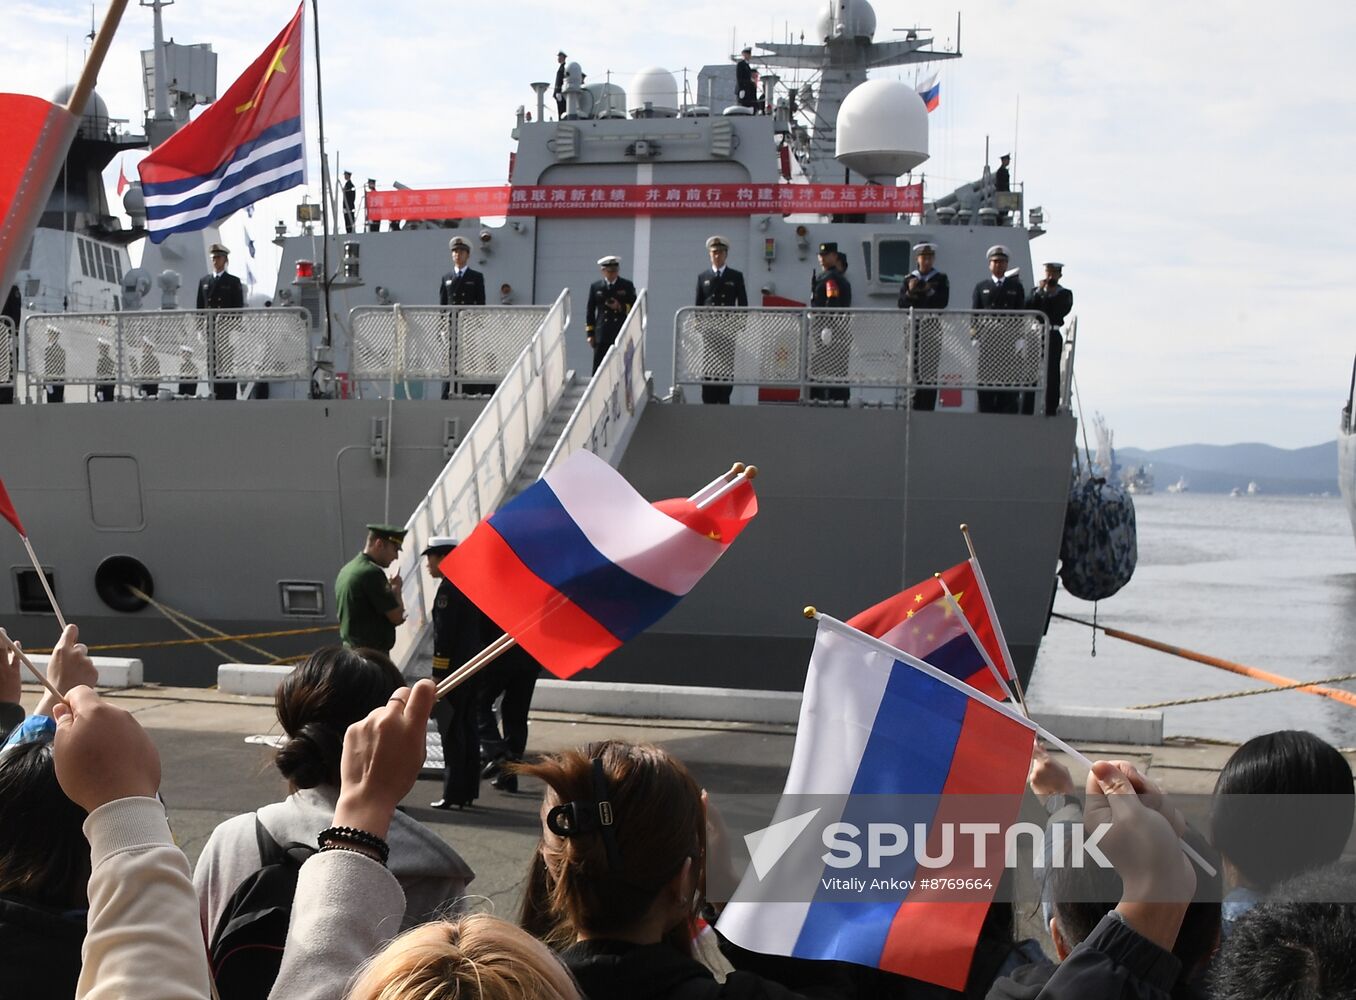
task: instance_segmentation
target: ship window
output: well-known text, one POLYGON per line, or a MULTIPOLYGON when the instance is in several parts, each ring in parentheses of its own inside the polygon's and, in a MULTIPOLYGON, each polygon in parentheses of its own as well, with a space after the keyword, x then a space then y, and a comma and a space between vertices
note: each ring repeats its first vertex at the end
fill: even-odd
POLYGON ((41 283, 39 278, 28 278, 25 282, 25 289, 23 294, 27 298, 33 298, 38 296, 41 288, 41 283))
POLYGON ((872 279, 873 263, 871 253, 871 244, 867 241, 862 241, 862 257, 864 264, 866 277, 868 281, 872 279))
POLYGON ((117 283, 120 279, 116 273, 115 256, 113 248, 105 245, 101 247, 103 260, 103 276, 104 280, 110 283, 117 283))
MULTIPOLYGON (((36 570, 29 568, 13 567, 18 609, 20 613, 51 614, 52 609, 36 570)), ((56 590, 55 574, 50 568, 44 567, 44 574, 54 594, 56 590)))
POLYGON ((86 277, 91 277, 91 272, 89 258, 89 252, 85 240, 77 238, 77 246, 79 254, 82 274, 86 277))
POLYGON ((879 281, 884 282, 902 283, 904 278, 911 270, 910 259, 911 244, 909 240, 882 239, 879 243, 879 281))
POLYGON ((280 581, 279 585, 282 610, 283 615, 306 617, 323 617, 325 613, 323 583, 308 581, 280 581))

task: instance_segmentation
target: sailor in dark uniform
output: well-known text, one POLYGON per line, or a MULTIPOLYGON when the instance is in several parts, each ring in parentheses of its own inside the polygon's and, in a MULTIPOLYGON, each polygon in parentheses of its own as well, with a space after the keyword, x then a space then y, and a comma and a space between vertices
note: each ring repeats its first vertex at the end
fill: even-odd
POLYGON ((615 255, 607 255, 597 260, 603 277, 591 285, 586 310, 586 332, 588 344, 593 348, 593 373, 597 371, 607 351, 615 341, 638 296, 633 282, 619 276, 620 258, 615 255))
POLYGON ((342 185, 343 207, 343 219, 346 233, 354 233, 356 221, 356 190, 350 171, 343 171, 344 180, 342 185))
MULTIPOLYGON (((714 317, 705 317, 703 371, 707 375, 719 375, 722 383, 702 383, 702 402, 709 404, 729 404, 733 386, 728 382, 734 377, 735 323, 727 314, 714 317)), ((748 298, 742 273, 727 266, 729 242, 725 236, 713 235, 705 242, 712 265, 697 277, 695 306, 728 307, 748 307, 748 298)))
POLYGON ((563 119, 566 109, 566 102, 564 96, 566 81, 566 68, 567 56, 564 51, 558 51, 557 56, 558 64, 553 89, 553 97, 556 103, 558 112, 558 119, 563 119))
MULTIPOLYGON (((949 280, 947 275, 934 267, 935 245, 924 242, 915 247, 916 268, 907 275, 902 284, 897 304, 900 309, 944 310, 949 302, 949 280)), ((942 323, 939 317, 925 316, 915 318, 915 338, 913 367, 915 384, 936 382, 942 346, 942 323)), ((937 396, 937 388, 916 388, 913 393, 912 407, 916 410, 934 410, 937 396)))
POLYGON ((1058 262, 1048 262, 1044 264, 1045 276, 1027 299, 1026 307, 1044 314, 1049 322, 1049 350, 1047 361, 1045 415, 1053 415, 1057 412, 1060 392, 1060 363, 1062 356, 1063 340, 1060 328, 1073 307, 1073 295, 1071 290, 1061 285, 1063 264, 1058 262))
MULTIPOLYGON (((1009 319, 991 323, 977 320, 971 335, 978 341, 978 368, 977 377, 979 382, 1013 383, 1020 367, 1019 354, 1023 347, 1020 327, 1009 319)), ((996 245, 989 248, 987 256, 990 275, 975 285, 972 297, 972 309, 978 311, 1015 311, 1025 308, 1025 291, 1018 276, 1007 274, 1009 255, 1006 246, 996 245)), ((979 412, 1002 413, 1019 413, 1021 392, 1002 389, 981 389, 978 393, 979 412)))
MULTIPOLYGON (((239 278, 226 271, 230 251, 221 243, 213 243, 209 250, 212 272, 201 279, 198 286, 196 308, 200 310, 209 309, 239 309, 245 306, 243 288, 239 278)), ((209 327, 209 356, 212 360, 208 367, 215 372, 215 358, 221 354, 223 345, 217 341, 224 338, 214 318, 209 327)), ((237 398, 237 384, 233 382, 213 382, 213 396, 220 400, 237 398)))
MULTIPOLYGON (((439 302, 442 306, 481 305, 486 304, 484 278, 482 273, 468 266, 471 249, 470 243, 463 237, 457 236, 450 239, 449 248, 454 266, 453 270, 443 275, 440 282, 439 302)), ((462 389, 469 394, 492 394, 495 388, 494 384, 465 383, 462 389)), ((444 382, 442 388, 441 399, 449 398, 451 384, 444 382)))
POLYGON ((752 51, 751 47, 746 47, 741 50, 741 56, 736 65, 736 96, 738 105, 752 109, 756 107, 758 102, 756 85, 753 78, 754 74, 749 62, 752 51))
MULTIPOLYGON (((430 575, 441 581, 434 597, 431 617, 434 630, 433 667, 432 680, 439 683, 481 651, 497 634, 489 620, 462 592, 443 576, 439 564, 457 545, 456 537, 434 536, 422 552, 430 575)), ((479 795, 481 765, 477 729, 477 708, 483 676, 478 673, 460 684, 435 704, 433 714, 440 735, 444 759, 443 797, 430 804, 437 809, 462 808, 472 804, 479 795)))
POLYGON ((1010 190, 1010 175, 1009 170, 1010 154, 1005 154, 1000 157, 1000 166, 994 173, 994 188, 996 192, 1006 192, 1010 190))
MULTIPOLYGON (((814 319, 810 334, 811 350, 809 369, 811 377, 844 379, 848 376, 851 347, 850 316, 829 318, 819 317, 814 319)), ((821 271, 813 278, 811 304, 812 309, 850 309, 852 302, 851 286, 845 274, 846 264, 835 241, 819 244, 818 260, 821 271)), ((810 391, 810 399, 849 401, 850 391, 848 386, 813 386, 810 391)))

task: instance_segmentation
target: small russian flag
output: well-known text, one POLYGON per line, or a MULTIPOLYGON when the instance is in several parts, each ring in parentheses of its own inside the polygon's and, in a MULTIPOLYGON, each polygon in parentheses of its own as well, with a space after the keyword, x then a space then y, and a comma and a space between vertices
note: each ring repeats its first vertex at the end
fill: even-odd
POLYGON ((758 510, 752 483, 745 481, 703 508, 684 498, 649 504, 621 475, 592 453, 581 449, 482 522, 440 565, 445 576, 550 672, 563 679, 592 666, 665 615, 717 561, 758 510))
POLYGON ((925 80, 916 85, 916 90, 923 101, 929 114, 939 106, 940 85, 938 79, 938 74, 935 72, 925 80))

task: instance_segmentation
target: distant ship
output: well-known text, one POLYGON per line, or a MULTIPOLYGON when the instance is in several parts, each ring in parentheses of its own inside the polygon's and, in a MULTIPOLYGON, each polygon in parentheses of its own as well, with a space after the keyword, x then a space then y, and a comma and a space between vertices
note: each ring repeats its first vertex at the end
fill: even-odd
POLYGON ((1178 481, 1172 484, 1167 487, 1167 492, 1171 494, 1177 494, 1189 491, 1189 484, 1185 477, 1181 477, 1178 481))
MULTIPOLYGON (((1138 464, 1126 467, 1123 476, 1123 480, 1126 490, 1133 495, 1153 495, 1155 487, 1155 482, 1151 465, 1138 464)), ((1174 487, 1169 487, 1169 492, 1178 492, 1174 487)))
POLYGON ((1356 406, 1356 363, 1354 363, 1352 378, 1349 388, 1348 397, 1341 412, 1337 441, 1338 447, 1338 470, 1340 491, 1355 533, 1356 533, 1356 427, 1353 427, 1353 410, 1356 406))

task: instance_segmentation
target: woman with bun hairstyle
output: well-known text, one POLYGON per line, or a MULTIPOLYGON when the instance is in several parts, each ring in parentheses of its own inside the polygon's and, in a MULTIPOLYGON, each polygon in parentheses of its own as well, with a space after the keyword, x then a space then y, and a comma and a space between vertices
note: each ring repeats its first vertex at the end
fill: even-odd
MULTIPOLYGON (((274 701, 279 723, 287 738, 277 751, 275 764, 290 786, 287 799, 227 820, 217 827, 205 845, 194 872, 205 940, 212 941, 219 918, 235 890, 261 866, 256 821, 282 848, 294 843, 316 848, 319 833, 331 826, 340 789, 340 762, 346 729, 386 702, 404 683, 399 671, 385 655, 372 650, 328 647, 316 651, 280 684, 274 701)), ((463 896, 474 874, 462 858, 434 833, 402 812, 396 812, 389 831, 389 869, 399 882, 406 899, 403 927, 413 926, 437 912, 445 912, 463 896)))
POLYGON ((728 1000, 785 1000, 803 995, 836 996, 846 991, 828 963, 799 962, 788 966, 803 994, 748 971, 732 971, 721 984, 694 954, 693 944, 706 861, 706 812, 702 791, 681 762, 657 746, 605 741, 512 767, 517 772, 546 782, 540 871, 529 882, 529 896, 523 912, 529 924, 573 941, 560 954, 589 1000, 728 1000), (597 822, 600 815, 612 817, 610 825, 597 822))

